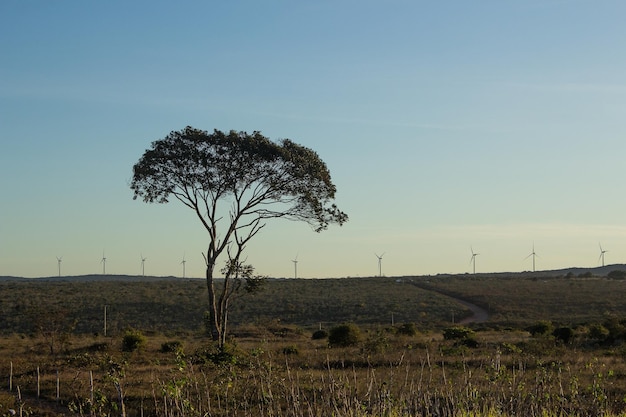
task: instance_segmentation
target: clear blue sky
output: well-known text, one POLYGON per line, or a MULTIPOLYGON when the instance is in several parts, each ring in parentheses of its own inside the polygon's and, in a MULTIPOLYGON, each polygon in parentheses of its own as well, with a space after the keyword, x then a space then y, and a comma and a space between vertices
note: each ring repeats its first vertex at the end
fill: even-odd
POLYGON ((103 250, 110 274, 141 274, 140 254, 146 257, 146 275, 181 275, 184 255, 187 275, 201 277, 207 236, 192 212, 175 201, 167 205, 150 205, 134 200, 128 187, 133 165, 152 142, 188 125, 203 129, 260 131, 272 139, 289 138, 318 152, 328 165, 338 188, 336 203, 351 216, 348 224, 317 234, 304 224, 278 220, 270 223, 249 247, 248 260, 261 275, 291 277, 297 255, 299 277, 369 276, 378 274, 377 254, 383 253, 383 275, 403 275, 470 272, 471 247, 477 253, 476 272, 531 270, 533 261, 526 259, 535 244, 537 269, 598 266, 601 243, 606 251, 606 263, 626 263, 626 41, 626 2, 571 0, 478 1, 351 0, 303 2, 287 1, 119 1, 91 2, 3 1, 0 5, 0 275, 35 277, 57 275, 57 256, 62 256, 62 275, 101 273, 103 250))

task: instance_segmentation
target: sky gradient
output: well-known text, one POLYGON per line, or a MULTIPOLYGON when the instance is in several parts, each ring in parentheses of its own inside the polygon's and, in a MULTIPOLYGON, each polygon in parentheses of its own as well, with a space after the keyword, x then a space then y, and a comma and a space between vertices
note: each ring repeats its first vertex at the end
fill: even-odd
POLYGON ((133 166, 152 142, 188 125, 207 130, 259 131, 274 140, 287 138, 315 150, 327 164, 338 189, 336 204, 351 217, 347 224, 316 234, 305 224, 281 220, 271 221, 248 247, 247 259, 261 275, 293 278, 296 255, 299 277, 377 276, 379 254, 384 253, 381 270, 388 276, 471 272, 471 250, 477 253, 476 272, 531 271, 534 244, 538 269, 599 266, 600 244, 607 264, 626 263, 626 53, 625 3, 621 1, 393 1, 181 1, 88 2, 1 1, 0 5, 0 274, 29 277, 56 276, 58 257, 62 257, 62 275, 101 274, 104 252, 107 273, 139 275, 144 255, 146 275, 181 276, 184 256, 187 276, 202 277, 208 236, 193 213, 175 200, 165 206, 134 201, 128 185, 133 166))

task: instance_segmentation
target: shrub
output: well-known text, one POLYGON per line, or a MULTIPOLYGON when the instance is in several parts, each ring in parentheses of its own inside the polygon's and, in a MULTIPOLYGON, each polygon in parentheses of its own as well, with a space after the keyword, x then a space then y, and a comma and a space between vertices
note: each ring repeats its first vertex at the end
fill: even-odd
POLYGON ((366 342, 364 347, 364 351, 370 353, 382 353, 386 351, 390 346, 389 340, 387 336, 384 331, 377 331, 376 333, 370 336, 366 342))
POLYGON ((162 344, 160 350, 163 353, 165 353, 182 352, 182 346, 183 348, 182 342, 178 341, 170 341, 162 344))
POLYGON ((572 328, 568 327, 559 327, 554 330, 552 334, 556 339, 558 341, 560 341, 566 344, 570 342, 574 335, 574 332, 572 328))
POLYGON ((474 334, 473 330, 466 327, 460 326, 450 327, 445 329, 443 333, 444 340, 453 340, 464 339, 473 336, 474 334))
POLYGON ((529 326, 526 330, 531 333, 532 336, 542 336, 550 334, 553 330, 553 326, 551 322, 543 320, 539 321, 533 325, 529 326))
POLYGON ((191 363, 196 364, 207 364, 211 363, 220 366, 224 365, 227 366, 239 364, 244 354, 233 346, 226 343, 221 349, 215 344, 211 344, 211 345, 198 349, 190 358, 191 363))
POLYGON ((614 271, 610 271, 607 276, 612 279, 619 280, 625 280, 626 278, 626 271, 620 270, 612 270, 614 271))
POLYGON ((332 347, 342 347, 353 346, 357 344, 361 339, 360 330, 355 324, 349 323, 350 324, 345 324, 334 327, 330 330, 328 338, 329 344, 332 347))
POLYGON ((328 336, 328 332, 325 330, 319 329, 312 334, 312 338, 313 340, 317 340, 326 339, 328 336))
POLYGON ((122 351, 127 352, 132 352, 138 350, 143 347, 146 341, 145 337, 140 331, 136 330, 127 330, 122 340, 122 351))
POLYGON ((477 348, 479 345, 479 343, 473 335, 469 335, 469 336, 463 338, 459 340, 455 343, 455 346, 464 346, 470 348, 477 348))
POLYGON ((286 355, 298 355, 299 353, 298 347, 295 345, 289 345, 291 346, 287 346, 282 349, 282 353, 286 355))
POLYGON ((589 338, 595 340, 600 341, 604 341, 609 337, 610 333, 608 329, 604 326, 600 324, 595 324, 590 326, 589 331, 589 338))
POLYGON ((398 334, 400 334, 410 336, 415 336, 418 332, 416 327, 414 323, 403 323, 398 329, 398 334))

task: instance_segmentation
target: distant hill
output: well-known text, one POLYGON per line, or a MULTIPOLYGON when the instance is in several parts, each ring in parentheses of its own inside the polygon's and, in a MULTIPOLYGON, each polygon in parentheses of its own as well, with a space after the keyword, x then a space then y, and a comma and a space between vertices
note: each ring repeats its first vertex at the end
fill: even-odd
POLYGON ((29 278, 9 276, 0 276, 0 281, 31 281, 54 282, 90 282, 113 281, 136 282, 152 282, 160 280, 170 280, 183 279, 172 276, 157 277, 153 276, 114 275, 108 275, 95 274, 91 275, 71 276, 63 276, 59 277, 57 276, 47 277, 29 278))
MULTIPOLYGON (((150 276, 89 274, 91 275, 69 276, 64 276, 60 277, 56 276, 32 278, 28 278, 11 276, 0 276, 0 282, 5 281, 31 281, 68 282, 87 282, 114 281, 137 282, 152 282, 160 280, 183 280, 183 278, 171 276, 150 276)), ((476 275, 487 276, 501 276, 505 277, 524 276, 532 276, 540 278, 547 277, 565 276, 569 274, 576 276, 582 275, 590 273, 595 276, 606 276, 612 271, 618 270, 626 272, 626 264, 613 264, 600 267, 593 267, 589 268, 581 267, 573 267, 554 270, 543 270, 534 272, 530 271, 514 272, 502 272, 480 273, 476 275)), ((437 274, 437 276, 456 276, 471 275, 466 273, 464 274, 437 274)), ((205 278, 184 278, 184 280, 196 280, 205 278)), ((411 277, 419 277, 419 275, 411 275, 411 277)))

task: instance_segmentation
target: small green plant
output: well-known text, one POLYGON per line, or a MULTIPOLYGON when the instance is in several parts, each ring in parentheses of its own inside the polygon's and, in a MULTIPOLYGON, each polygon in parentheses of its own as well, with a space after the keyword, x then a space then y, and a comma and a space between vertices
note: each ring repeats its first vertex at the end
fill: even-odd
POLYGON ((131 329, 132 330, 127 330, 123 337, 122 342, 122 351, 127 352, 132 352, 141 349, 145 345, 146 339, 144 335, 140 331, 131 329))
POLYGON ((332 328, 329 333, 328 339, 330 347, 344 347, 353 346, 359 343, 361 339, 361 335, 359 327, 351 323, 340 325, 332 328))

